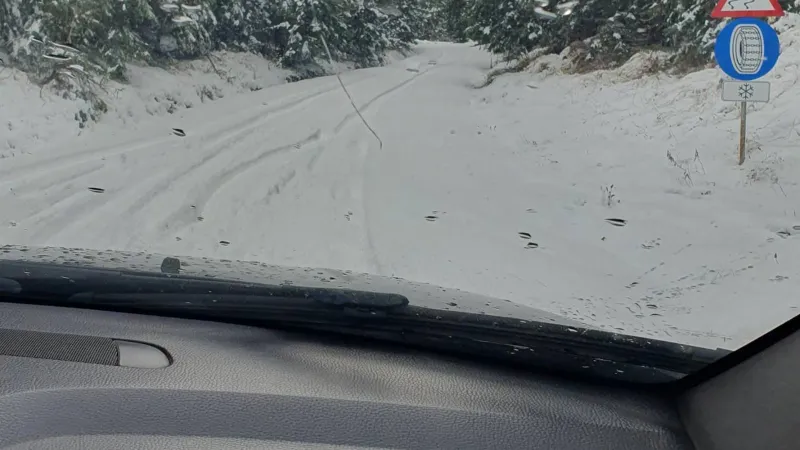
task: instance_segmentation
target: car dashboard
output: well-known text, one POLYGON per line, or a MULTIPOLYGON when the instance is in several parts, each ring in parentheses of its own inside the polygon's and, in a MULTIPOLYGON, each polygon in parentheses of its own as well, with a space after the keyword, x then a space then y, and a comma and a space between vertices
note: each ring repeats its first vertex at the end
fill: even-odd
POLYGON ((595 387, 540 374, 524 373, 406 348, 214 322, 57 307, 3 303, 0 314, 0 449, 342 449, 512 449, 673 450, 693 448, 671 401, 621 388, 595 387))

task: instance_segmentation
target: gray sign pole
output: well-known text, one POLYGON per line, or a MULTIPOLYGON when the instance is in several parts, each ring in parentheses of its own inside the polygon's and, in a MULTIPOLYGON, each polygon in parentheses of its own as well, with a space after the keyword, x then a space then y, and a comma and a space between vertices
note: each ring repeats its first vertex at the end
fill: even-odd
POLYGON ((746 122, 747 102, 743 101, 740 104, 740 118, 739 141, 739 165, 743 165, 745 160, 746 140, 746 122))

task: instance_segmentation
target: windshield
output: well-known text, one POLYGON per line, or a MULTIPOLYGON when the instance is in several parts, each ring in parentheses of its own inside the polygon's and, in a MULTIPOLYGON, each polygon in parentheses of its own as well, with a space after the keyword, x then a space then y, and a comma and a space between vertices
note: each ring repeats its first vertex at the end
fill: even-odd
POLYGON ((548 0, 0 0, 0 244, 136 252, 205 259, 218 268, 237 261, 292 267, 333 269, 415 281, 485 296, 515 306, 482 311, 516 319, 514 307, 527 307, 567 324, 700 347, 735 350, 796 315, 800 263, 797 106, 800 23, 794 3, 687 0, 589 0, 562 2, 548 0))

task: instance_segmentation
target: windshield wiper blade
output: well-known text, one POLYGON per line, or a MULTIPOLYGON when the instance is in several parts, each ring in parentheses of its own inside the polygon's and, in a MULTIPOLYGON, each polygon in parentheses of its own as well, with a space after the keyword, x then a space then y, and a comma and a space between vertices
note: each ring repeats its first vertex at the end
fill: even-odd
POLYGON ((317 322, 342 325, 342 320, 334 313, 340 313, 347 317, 377 317, 386 316, 396 309, 408 306, 408 298, 397 294, 337 289, 289 288, 279 288, 267 294, 154 293, 140 293, 84 292, 73 294, 62 302, 69 305, 129 312, 143 312, 151 314, 168 313, 181 316, 192 314, 207 319, 243 319, 264 322, 274 321, 284 324, 288 323, 309 324, 317 322))
POLYGON ((318 306, 325 306, 333 308, 355 308, 383 310, 407 306, 409 302, 408 298, 400 294, 336 288, 305 287, 288 284, 273 285, 208 278, 130 271, 59 266, 55 264, 35 264, 36 270, 30 270, 31 264, 3 262, 0 266, 0 294, 23 295, 29 302, 36 299, 59 300, 71 304, 95 305, 120 306, 135 304, 155 308, 162 306, 171 307, 181 299, 195 298, 195 304, 205 297, 211 298, 225 296, 227 302, 217 302, 216 309, 236 301, 236 307, 241 308, 248 304, 288 301, 300 308, 302 300, 311 300, 318 306))
POLYGON ((724 355, 727 351, 713 350, 589 329, 457 311, 448 311, 411 305, 408 298, 400 294, 286 285, 271 285, 165 274, 46 265, 27 270, 31 265, 2 263, 0 267, 0 291, 7 298, 25 302, 222 321, 354 335, 479 356, 497 357, 505 361, 517 361, 526 365, 599 374, 611 378, 653 382, 671 380, 695 371, 724 355))
POLYGON ((223 294, 103 293, 85 292, 73 295, 65 302, 71 305, 127 312, 157 314, 177 317, 228 321, 274 327, 332 332, 473 355, 486 356, 547 368, 600 374, 609 378, 634 378, 639 381, 660 382, 672 380, 700 369, 723 355, 711 350, 660 341, 644 339, 587 329, 580 329, 553 324, 527 322, 511 318, 441 310, 400 304, 390 306, 360 302, 320 302, 312 296, 303 297, 223 294))

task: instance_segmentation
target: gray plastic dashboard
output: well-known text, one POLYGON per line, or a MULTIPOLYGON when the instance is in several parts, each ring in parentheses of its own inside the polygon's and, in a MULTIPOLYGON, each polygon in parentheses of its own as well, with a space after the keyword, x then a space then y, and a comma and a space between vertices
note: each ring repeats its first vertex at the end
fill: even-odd
POLYGON ((17 336, 32 332, 45 338, 30 344, 30 355, 23 356, 28 340, 5 337, 0 353, 0 449, 343 449, 511 449, 672 450, 693 448, 672 402, 631 391, 582 385, 546 376, 526 374, 395 347, 344 344, 305 335, 220 323, 66 308, 0 303, 0 329, 17 336), (99 352, 100 356, 81 362, 80 352, 99 352), (117 347, 116 359, 102 352, 110 345, 117 347), (74 335, 83 344, 69 345, 70 336, 74 335), (68 355, 60 359, 57 349, 63 346, 68 355))

